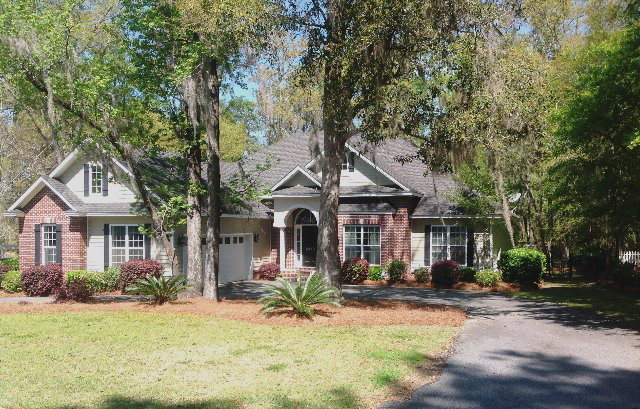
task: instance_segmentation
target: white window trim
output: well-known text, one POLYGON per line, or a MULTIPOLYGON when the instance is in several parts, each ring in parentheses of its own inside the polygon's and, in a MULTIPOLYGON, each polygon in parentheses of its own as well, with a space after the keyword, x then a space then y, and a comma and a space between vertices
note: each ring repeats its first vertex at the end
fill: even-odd
MULTIPOLYGON (((382 266, 382 232, 381 225, 377 224, 344 224, 343 227, 343 255, 346 261, 346 242, 345 235, 347 227, 360 227, 360 242, 361 240, 360 249, 360 259, 364 254, 364 241, 362 236, 363 232, 363 227, 376 227, 379 229, 380 239, 380 243, 378 246, 380 249, 380 264, 376 264, 370 263, 370 266, 382 266)), ((368 245, 372 248, 374 246, 368 245)))
MULTIPOLYGON (((130 256, 129 252, 130 248, 139 249, 139 247, 129 247, 129 227, 134 227, 138 228, 142 226, 142 224, 109 224, 109 265, 112 266, 114 265, 113 256, 114 258, 113 252, 114 248, 117 249, 125 249, 125 261, 120 264, 125 262, 130 261, 130 256), (125 247, 113 247, 113 227, 125 227, 125 247)), ((143 250, 143 260, 145 257, 145 246, 144 242, 145 238, 145 235, 141 235, 143 236, 143 245, 141 249, 143 250)))
POLYGON ((57 237, 56 224, 42 224, 41 229, 41 264, 43 265, 52 264, 56 264, 57 256, 58 258, 57 251, 57 242, 58 238, 57 237), (45 232, 47 227, 52 227, 53 229, 54 238, 56 245, 52 246, 45 246, 45 242, 46 234, 45 232), (46 255, 46 249, 50 249, 53 248, 55 256, 53 262, 47 262, 46 255))
POLYGON ((95 195, 102 195, 103 179, 105 177, 102 165, 93 163, 90 163, 89 166, 90 194, 95 195), (94 182, 94 174, 98 174, 99 171, 100 176, 96 185, 94 182))
POLYGON ((464 228, 465 240, 464 239, 465 245, 454 245, 454 247, 464 247, 464 253, 465 255, 464 260, 464 264, 458 263, 459 266, 467 267, 467 256, 468 230, 466 227, 457 225, 432 225, 429 234, 430 234, 429 241, 430 246, 429 253, 429 260, 431 265, 435 262, 433 259, 433 227, 446 227, 446 234, 447 260, 451 260, 451 254, 450 233, 451 227, 464 228))

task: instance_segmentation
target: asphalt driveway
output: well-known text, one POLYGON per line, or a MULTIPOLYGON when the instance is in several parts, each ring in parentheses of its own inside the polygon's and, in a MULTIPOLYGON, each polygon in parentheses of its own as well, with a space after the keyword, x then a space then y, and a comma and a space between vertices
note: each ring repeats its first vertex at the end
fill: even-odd
MULTIPOLYGON (((587 311, 495 294, 485 294, 448 290, 383 288, 379 287, 347 286, 344 291, 345 295, 357 298, 411 300, 462 307, 468 311, 469 319, 455 345, 440 379, 419 389, 407 401, 387 403, 383 409, 505 408, 566 409, 598 408, 633 409, 640 408, 640 334, 587 311)), ((254 282, 226 285, 222 294, 229 297, 255 297, 264 293, 263 284, 254 282)))

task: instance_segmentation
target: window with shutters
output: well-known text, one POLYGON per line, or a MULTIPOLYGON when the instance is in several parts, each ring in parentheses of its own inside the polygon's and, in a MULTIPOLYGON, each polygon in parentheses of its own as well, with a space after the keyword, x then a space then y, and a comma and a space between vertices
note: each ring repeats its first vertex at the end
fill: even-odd
POLYGON ((55 264, 57 257, 57 245, 56 224, 46 224, 42 226, 42 264, 55 264))
POLYGON ((90 171, 91 193, 96 194, 101 194, 102 192, 103 174, 101 165, 92 164, 90 167, 90 171))
POLYGON ((139 230, 140 225, 111 225, 111 265, 116 266, 128 261, 136 259, 144 259, 144 235, 139 230))
POLYGON ((463 266, 467 264, 467 230, 464 226, 434 225, 431 228, 431 236, 430 240, 431 246, 431 263, 444 260, 452 260, 463 266))

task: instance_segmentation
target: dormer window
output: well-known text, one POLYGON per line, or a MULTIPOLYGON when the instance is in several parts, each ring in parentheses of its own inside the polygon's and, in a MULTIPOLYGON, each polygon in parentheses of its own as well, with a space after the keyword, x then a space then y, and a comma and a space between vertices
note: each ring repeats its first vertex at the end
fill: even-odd
POLYGON ((347 152, 343 155, 342 160, 342 170, 346 170, 350 172, 354 172, 354 164, 355 154, 352 152, 347 152))
POLYGON ((90 166, 91 186, 91 194, 102 194, 103 178, 102 166, 93 164, 90 166))

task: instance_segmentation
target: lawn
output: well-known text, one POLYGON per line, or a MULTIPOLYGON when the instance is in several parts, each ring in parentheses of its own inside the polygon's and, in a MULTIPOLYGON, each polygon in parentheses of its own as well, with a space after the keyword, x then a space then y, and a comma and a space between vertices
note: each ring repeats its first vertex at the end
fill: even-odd
POLYGON ((112 311, 67 311, 0 314, 0 408, 130 408, 365 408, 379 402, 412 377, 434 375, 433 364, 450 345, 460 327, 437 325, 414 325, 318 327, 258 324, 212 316, 166 313, 167 308, 160 313, 122 310, 112 311))
POLYGON ((640 296, 620 292, 604 288, 591 283, 547 283, 543 289, 517 292, 513 295, 541 301, 547 301, 566 305, 572 307, 592 309, 610 318, 624 323, 633 329, 640 330, 640 296))

